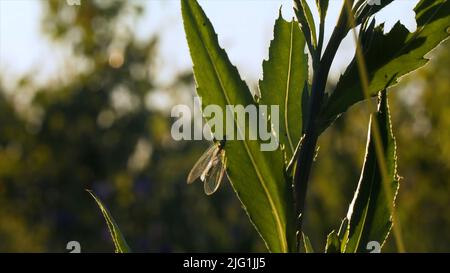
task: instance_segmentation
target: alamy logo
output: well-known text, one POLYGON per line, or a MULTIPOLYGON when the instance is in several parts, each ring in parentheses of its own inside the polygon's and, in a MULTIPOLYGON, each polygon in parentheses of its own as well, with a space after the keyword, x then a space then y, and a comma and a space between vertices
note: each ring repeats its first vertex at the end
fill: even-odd
POLYGON ((71 6, 77 5, 76 6, 82 5, 81 4, 81 0, 66 0, 67 4, 71 6))
POLYGON ((381 5, 381 0, 367 0, 367 4, 372 6, 373 5, 381 5))
POLYGON ((81 253, 81 244, 77 241, 69 241, 66 246, 66 249, 71 251, 68 253, 81 253))
POLYGON ((177 105, 172 108, 171 116, 178 119, 173 124, 171 130, 171 134, 174 140, 178 141, 183 140, 227 140, 257 140, 261 142, 260 147, 261 151, 272 151, 277 149, 279 145, 278 137, 279 131, 279 105, 227 105, 223 106, 215 105, 208 105, 202 106, 200 98, 194 97, 193 112, 190 107, 186 105, 177 105), (203 122, 202 113, 206 121, 206 123, 203 122))

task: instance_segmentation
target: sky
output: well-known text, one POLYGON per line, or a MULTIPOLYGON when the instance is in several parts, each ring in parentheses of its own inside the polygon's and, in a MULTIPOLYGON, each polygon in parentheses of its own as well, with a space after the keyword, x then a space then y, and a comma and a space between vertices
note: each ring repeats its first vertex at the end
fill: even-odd
MULTIPOLYGON (((262 61, 268 57, 268 47, 273 36, 273 25, 280 8, 285 19, 291 19, 294 15, 292 9, 293 5, 291 0, 198 0, 212 22, 218 35, 221 46, 226 49, 232 63, 238 67, 242 77, 250 83, 254 83, 262 77, 262 61)), ((12 79, 32 70, 37 78, 43 81, 51 75, 58 73, 60 65, 67 56, 67 52, 62 48, 54 46, 40 31, 40 20, 42 15, 41 0, 0 0, 0 67, 4 80, 12 79)), ((160 71, 159 80, 163 83, 180 71, 188 70, 192 66, 182 24, 180 4, 180 0, 130 0, 142 2, 146 8, 145 16, 140 20, 135 28, 139 38, 144 38, 156 33, 160 34, 159 56, 157 62, 164 68, 160 71)), ((413 8, 419 0, 397 0, 387 8, 376 18, 378 22, 386 22, 387 30, 399 20, 412 31, 415 27, 413 8)), ((332 78, 336 79, 353 56, 353 40, 349 37, 343 43, 338 53, 338 57, 332 68, 332 78)), ((341 0, 331 0, 326 28, 326 40, 329 37, 337 18, 342 2, 341 0)), ((308 0, 311 7, 315 7, 314 0, 308 0)))

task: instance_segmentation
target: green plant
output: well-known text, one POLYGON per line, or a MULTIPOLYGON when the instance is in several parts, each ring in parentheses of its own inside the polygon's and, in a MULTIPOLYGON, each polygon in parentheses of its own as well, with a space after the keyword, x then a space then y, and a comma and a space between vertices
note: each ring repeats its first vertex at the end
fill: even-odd
MULTIPOLYGON (((366 153, 360 179, 347 215, 342 222, 338 232, 332 231, 327 238, 326 252, 363 252, 372 240, 383 246, 395 221, 394 233, 399 251, 404 251, 398 222, 395 215, 394 204, 399 185, 395 139, 391 127, 387 90, 398 82, 399 78, 425 65, 428 61, 424 56, 449 37, 450 17, 450 0, 422 0, 415 6, 417 30, 411 33, 398 22, 390 32, 384 34, 384 25, 375 25, 374 15, 395 0, 381 1, 381 5, 374 5, 362 0, 345 0, 337 23, 327 45, 324 44, 325 20, 329 1, 315 0, 320 14, 318 32, 310 8, 305 0, 294 0, 297 20, 285 21, 280 14, 274 28, 274 37, 269 49, 269 60, 263 62, 264 78, 259 82, 260 96, 254 97, 234 66, 230 62, 224 49, 219 46, 218 39, 211 23, 196 0, 181 0, 185 30, 193 63, 198 95, 202 97, 203 107, 212 104, 219 105, 223 110, 228 105, 280 105, 280 118, 279 149, 268 152, 260 151, 258 140, 227 141, 225 148, 228 161, 227 172, 229 180, 249 217, 271 252, 298 252, 303 244, 307 252, 313 252, 309 239, 302 233, 302 220, 305 215, 305 200, 310 173, 316 151, 317 139, 326 128, 352 105, 361 101, 371 102, 370 97, 378 97, 378 107, 371 116, 366 153), (341 42, 352 30, 356 44, 355 57, 331 93, 327 94, 325 90, 331 66, 341 42), (309 69, 313 77, 309 81, 309 69), (308 57, 312 65, 308 68, 308 57), (304 54, 306 47, 309 54, 304 54)), ((248 124, 236 123, 237 132, 248 131, 248 124)))
POLYGON ((95 201, 100 210, 101 211, 106 223, 112 240, 114 244, 116 253, 130 253, 131 250, 114 218, 106 207, 99 198, 95 195, 93 191, 87 189, 87 191, 92 197, 95 201))

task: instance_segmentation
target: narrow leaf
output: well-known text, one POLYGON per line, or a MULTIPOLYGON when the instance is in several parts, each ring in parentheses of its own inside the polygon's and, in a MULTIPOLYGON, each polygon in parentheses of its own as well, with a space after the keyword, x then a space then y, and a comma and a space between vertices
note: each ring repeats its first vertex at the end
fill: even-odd
POLYGON ((340 253, 341 247, 341 243, 338 236, 334 230, 327 236, 326 246, 325 249, 325 253, 340 253))
MULTIPOLYGON (((433 1, 425 0, 421 0, 415 8, 417 25, 417 29, 414 33, 410 33, 403 25, 397 23, 390 32, 384 35, 384 25, 379 26, 375 29, 369 44, 363 44, 363 48, 366 49, 365 55, 369 79, 369 91, 372 96, 376 96, 380 90, 382 90, 397 83, 399 78, 425 65, 429 61, 424 56, 449 37, 448 29, 450 26, 450 0, 439 0, 433 1)), ((351 106, 365 98, 360 83, 358 70, 355 58, 340 79, 334 91, 324 104, 319 120, 321 129, 326 129, 331 123, 351 106)))
MULTIPOLYGON (((306 1, 307 0, 294 0, 295 6, 295 11, 305 37, 310 49, 314 51, 317 46, 317 37, 315 24, 313 16, 310 8, 306 1)), ((311 52, 312 55, 315 52, 311 52)))
POLYGON ((345 246, 348 239, 348 234, 349 220, 345 217, 342 221, 338 232, 337 235, 340 242, 340 247, 339 251, 340 253, 344 253, 345 251, 345 246))
MULTIPOLYGON (((228 160, 227 173, 233 187, 249 217, 271 252, 286 252, 295 251, 296 246, 295 227, 295 213, 292 194, 292 187, 286 180, 284 173, 284 164, 282 151, 278 149, 268 152, 261 151, 261 141, 249 140, 247 136, 242 140, 227 140, 225 146, 226 155, 228 160)), ((202 97, 202 108, 211 104, 218 105, 225 113, 227 105, 256 106, 248 87, 241 78, 236 68, 231 64, 226 53, 219 45, 217 36, 211 23, 197 1, 183 0, 181 2, 184 25, 187 39, 193 63, 198 95, 202 97)), ((245 132, 249 132, 249 126, 240 122, 234 122, 235 129, 239 136, 243 137, 245 132)), ((217 138, 223 138, 215 132, 217 138)))
POLYGON ((101 211, 107 224, 111 237, 115 246, 115 252, 118 253, 130 253, 131 251, 125 239, 116 222, 109 211, 103 204, 99 198, 92 192, 92 191, 88 190, 86 191, 93 197, 101 211))
POLYGON ((323 22, 326 16, 328 8, 329 2, 329 0, 316 0, 316 4, 318 8, 319 12, 319 15, 321 19, 321 22, 323 22))
POLYGON ((302 133, 302 93, 305 85, 308 79, 308 61, 307 56, 304 52, 305 44, 305 39, 298 25, 295 21, 288 22, 283 19, 280 12, 279 18, 276 21, 274 29, 274 38, 271 43, 269 50, 269 59, 263 62, 263 79, 259 83, 261 95, 260 104, 267 105, 279 105, 280 109, 279 130, 279 143, 285 147, 286 158, 290 160, 300 140, 302 133))
POLYGON ((373 132, 369 124, 369 134, 366 154, 361 176, 352 203, 350 204, 347 216, 349 223, 347 231, 345 252, 360 252, 365 251, 368 242, 372 241, 376 241, 383 245, 389 233, 392 226, 392 217, 389 203, 394 203, 399 185, 397 171, 396 143, 392 131, 387 98, 384 91, 380 98, 379 111, 371 116, 371 124, 375 118, 379 125, 385 159, 384 160, 387 166, 389 178, 389 185, 392 196, 386 196, 386 192, 383 187, 382 175, 375 151, 373 132))
POLYGON ((314 250, 310 241, 309 237, 307 236, 303 233, 302 234, 302 235, 304 246, 306 253, 314 253, 314 250))

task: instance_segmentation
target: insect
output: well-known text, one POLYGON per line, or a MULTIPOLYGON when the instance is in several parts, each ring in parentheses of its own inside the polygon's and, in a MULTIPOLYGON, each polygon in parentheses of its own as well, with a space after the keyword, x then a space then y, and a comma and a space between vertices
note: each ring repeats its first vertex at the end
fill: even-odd
POLYGON ((209 148, 199 159, 195 164, 188 176, 187 181, 188 184, 192 184, 198 177, 204 184, 204 191, 207 195, 211 195, 216 192, 219 187, 224 175, 226 168, 226 160, 224 147, 225 145, 225 140, 221 140, 218 144, 216 143, 209 148))

